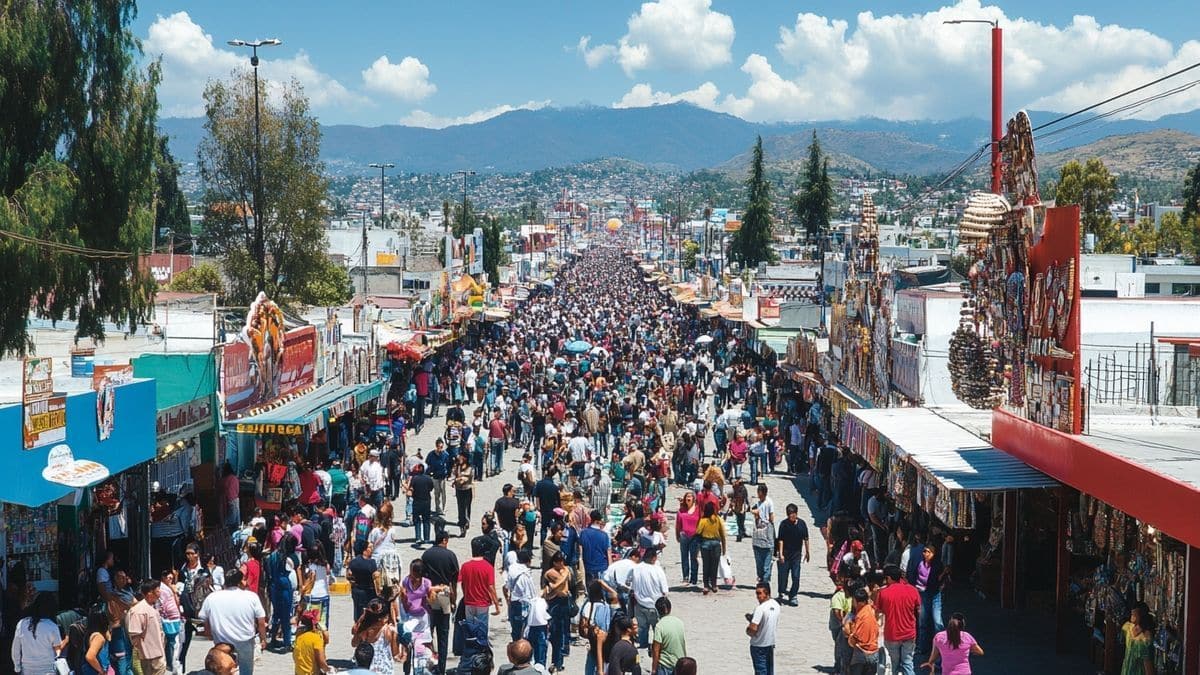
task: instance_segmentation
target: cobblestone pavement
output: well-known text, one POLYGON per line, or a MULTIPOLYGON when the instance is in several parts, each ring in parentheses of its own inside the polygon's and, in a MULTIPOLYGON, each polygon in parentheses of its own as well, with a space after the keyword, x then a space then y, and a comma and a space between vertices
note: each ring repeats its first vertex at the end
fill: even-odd
MULTIPOLYGON (((682 584, 678 552, 671 537, 662 559, 671 585, 672 612, 685 623, 688 654, 698 660, 700 673, 752 674, 744 614, 755 608, 753 550, 748 537, 740 543, 729 541, 729 551, 736 580, 735 588, 707 596, 682 584)), ((805 498, 809 480, 776 474, 765 479, 780 515, 788 503, 796 503, 810 531, 813 561, 803 566, 798 607, 784 607, 777 635, 776 672, 782 674, 832 672, 832 642, 827 627, 829 598, 832 590, 824 563, 825 542, 814 525, 812 512, 805 498)), ((987 651, 987 656, 973 660, 976 674, 1014 673, 1019 667, 1039 673, 1095 673, 1080 655, 1058 657, 1053 652, 1051 623, 1048 616, 1002 611, 995 602, 985 601, 971 594, 958 605, 948 596, 945 612, 965 611, 971 622, 969 627, 987 651)), ((327 652, 332 664, 340 669, 351 667, 351 603, 349 596, 334 597, 331 610, 331 642, 327 652)), ((500 485, 515 481, 518 453, 508 452, 503 474, 477 483, 471 537, 478 532, 478 518, 500 497, 500 485)), ((506 611, 499 616, 490 616, 490 634, 498 665, 505 663, 504 650, 510 639, 506 611)), ((254 672, 275 675, 294 672, 291 654, 263 653, 254 672)), ((428 451, 444 428, 444 420, 440 417, 429 420, 420 434, 409 438, 409 447, 428 451)), ((406 565, 421 552, 411 547, 413 529, 397 526, 394 531, 406 565)), ((565 673, 583 674, 585 649, 576 645, 567 657, 565 673)), ((450 546, 463 562, 469 559, 469 538, 457 538, 457 528, 450 527, 450 546)), ((210 644, 199 639, 191 647, 189 669, 199 668, 210 644)), ((669 505, 682 493, 682 488, 671 486, 669 505)), ((447 520, 457 520, 453 504, 448 504, 447 520)), ((649 671, 649 656, 642 659, 643 672, 649 671)), ((403 515, 403 500, 397 503, 397 513, 403 515)))

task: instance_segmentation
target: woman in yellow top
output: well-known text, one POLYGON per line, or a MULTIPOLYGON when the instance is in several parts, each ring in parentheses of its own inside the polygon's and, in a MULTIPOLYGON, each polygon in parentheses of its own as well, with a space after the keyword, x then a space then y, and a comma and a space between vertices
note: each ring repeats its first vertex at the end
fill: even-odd
POLYGON ((331 671, 326 657, 325 649, 328 642, 328 635, 323 629, 319 629, 316 625, 314 614, 310 612, 304 612, 298 619, 299 632, 293 641, 293 657, 296 675, 317 675, 331 671))
POLYGON ((726 553, 726 531, 724 522, 717 513, 715 505, 711 502, 705 502, 703 513, 696 526, 696 537, 699 541, 699 546, 702 559, 704 594, 715 593, 717 589, 717 579, 720 557, 726 553))
POLYGON ((1126 648, 1120 675, 1155 675, 1153 639, 1154 629, 1154 621, 1145 602, 1139 602, 1131 609, 1129 621, 1122 625, 1122 637, 1126 648))

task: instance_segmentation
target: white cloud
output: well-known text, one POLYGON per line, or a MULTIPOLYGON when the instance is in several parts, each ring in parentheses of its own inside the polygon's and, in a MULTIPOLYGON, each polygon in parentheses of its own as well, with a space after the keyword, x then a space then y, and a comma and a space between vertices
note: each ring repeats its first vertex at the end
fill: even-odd
POLYGON ((415 57, 406 56, 398 63, 392 64, 386 55, 382 55, 370 67, 362 72, 363 82, 367 89, 383 93, 407 101, 420 101, 435 93, 438 87, 429 81, 430 72, 428 67, 415 57))
MULTIPOLYGON (((206 33, 186 12, 181 11, 167 16, 159 15, 149 28, 142 48, 149 58, 162 58, 163 77, 158 92, 162 116, 199 116, 204 114, 203 90, 210 79, 226 78, 235 69, 249 67, 249 51, 217 48, 211 34, 206 33)), ((295 78, 303 87, 314 108, 365 103, 366 99, 351 91, 316 66, 305 51, 298 51, 291 58, 271 59, 273 47, 262 50, 260 75, 277 84, 295 78)))
POLYGON ((591 35, 580 37, 575 49, 583 58, 589 68, 596 68, 604 62, 613 58, 617 53, 617 49, 614 45, 608 44, 601 44, 594 47, 590 47, 591 35))
POLYGON ((735 34, 734 24, 730 16, 712 10, 711 0, 657 0, 643 3, 638 11, 628 19, 626 33, 616 45, 606 44, 589 47, 591 36, 582 36, 576 48, 590 68, 613 58, 628 75, 650 68, 664 68, 678 70, 703 71, 732 62, 731 48, 735 34))
POLYGON ((417 127, 440 129, 448 127, 481 122, 514 110, 538 110, 544 108, 550 104, 550 100, 535 101, 531 100, 518 105, 504 104, 499 105, 460 116, 441 116, 418 109, 413 111, 400 120, 400 124, 417 127))
POLYGON ((664 91, 654 91, 650 85, 645 83, 635 84, 620 100, 613 103, 613 108, 633 108, 684 102, 711 110, 739 115, 745 110, 745 101, 728 94, 722 100, 717 86, 709 80, 694 89, 674 94, 664 91))
MULTIPOLYGON (((880 16, 862 11, 851 23, 808 13, 798 14, 793 25, 781 27, 775 50, 778 62, 761 53, 750 54, 740 69, 749 77, 744 106, 748 117, 758 120, 850 118, 871 115, 894 119, 945 118, 988 115, 990 93, 990 37, 987 25, 945 25, 942 21, 959 18, 997 20, 1004 29, 1005 114, 1023 107, 1063 111, 1093 102, 1200 59, 1200 43, 1190 42, 1178 47, 1149 31, 1099 23, 1091 16, 1075 16, 1069 24, 1058 26, 1005 15, 1000 7, 982 4, 979 0, 960 0, 957 4, 921 14, 880 16)), ((1200 90, 1146 108, 1137 114, 1150 117, 1200 106, 1200 90)))

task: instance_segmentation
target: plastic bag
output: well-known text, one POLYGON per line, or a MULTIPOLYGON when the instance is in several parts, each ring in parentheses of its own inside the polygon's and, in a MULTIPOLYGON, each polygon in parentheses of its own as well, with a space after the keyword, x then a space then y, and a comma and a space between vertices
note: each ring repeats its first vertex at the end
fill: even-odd
POLYGON ((718 579, 726 585, 731 587, 735 585, 736 581, 732 569, 731 560, 726 554, 720 557, 718 572, 718 579))

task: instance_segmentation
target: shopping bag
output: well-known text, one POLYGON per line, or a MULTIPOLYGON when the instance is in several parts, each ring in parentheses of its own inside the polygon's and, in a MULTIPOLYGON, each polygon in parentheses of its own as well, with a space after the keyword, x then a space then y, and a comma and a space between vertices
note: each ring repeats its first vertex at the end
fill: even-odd
POLYGON ((718 579, 726 585, 731 587, 735 585, 736 580, 732 570, 731 560, 726 554, 720 557, 718 572, 718 579))

